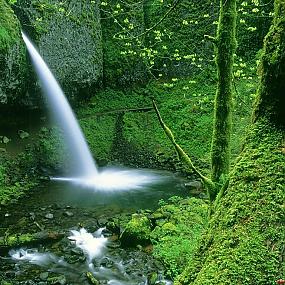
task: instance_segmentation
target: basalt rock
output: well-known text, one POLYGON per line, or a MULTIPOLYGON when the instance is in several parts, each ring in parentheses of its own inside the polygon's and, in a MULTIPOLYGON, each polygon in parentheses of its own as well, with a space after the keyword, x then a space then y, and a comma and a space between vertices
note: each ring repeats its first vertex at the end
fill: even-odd
POLYGON ((28 0, 18 0, 15 6, 15 11, 24 29, 37 45, 41 54, 60 83, 69 99, 84 99, 92 94, 101 83, 103 59, 101 36, 101 30, 98 5, 99 1, 78 1, 74 0, 61 2, 53 0, 40 1, 28 0))

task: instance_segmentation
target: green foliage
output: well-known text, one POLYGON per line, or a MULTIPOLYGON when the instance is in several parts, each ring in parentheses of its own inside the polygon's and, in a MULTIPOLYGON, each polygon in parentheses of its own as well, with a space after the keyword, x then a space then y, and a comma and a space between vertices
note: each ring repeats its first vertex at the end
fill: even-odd
POLYGON ((0 3, 0 56, 6 52, 11 46, 19 41, 19 27, 18 22, 12 11, 8 5, 7 4, 5 0, 1 0, 0 3))
MULTIPOLYGON (((211 133, 213 118, 212 112, 215 89, 215 81, 204 82, 204 76, 208 76, 206 71, 199 77, 157 82, 150 82, 146 88, 135 88, 122 91, 109 88, 100 92, 93 98, 88 106, 84 105, 77 112, 82 127, 86 136, 92 152, 100 164, 116 160, 125 164, 148 167, 158 167, 182 170, 176 154, 161 128, 153 111, 143 112, 133 112, 127 110, 145 107, 150 107, 152 95, 156 100, 161 114, 174 133, 178 142, 191 156, 196 164, 207 171, 209 167, 209 153, 211 141, 211 133), (173 84, 171 89, 165 85, 169 83, 173 84)), ((237 95, 235 96, 234 107, 236 112, 234 113, 233 138, 231 145, 234 154, 232 162, 240 151, 242 140, 246 125, 249 121, 252 102, 256 86, 256 77, 249 68, 244 71, 245 76, 236 80, 237 95)))
POLYGON ((38 163, 42 168, 46 168, 50 170, 63 169, 68 168, 67 162, 69 155, 65 146, 63 142, 63 138, 61 133, 59 129, 55 127, 49 128, 43 127, 40 131, 38 140, 33 147, 31 151, 35 152, 30 155, 34 156, 38 163))
POLYGON ((285 166, 285 158, 282 149, 284 145, 284 132, 276 128, 266 120, 260 120, 251 128, 241 157, 234 169, 229 187, 225 195, 218 204, 202 243, 192 262, 181 276, 176 284, 243 284, 247 285, 260 284, 272 284, 284 274, 284 262, 280 257, 284 255, 285 235, 284 221, 285 215, 284 204, 285 166))
POLYGON ((17 101, 18 98, 20 102, 23 101, 23 92, 24 84, 26 83, 27 73, 27 67, 26 63, 25 50, 21 37, 20 28, 20 24, 13 11, 10 7, 5 0, 0 0, 0 64, 1 68, 0 73, 0 104, 4 104, 17 101))
POLYGON ((25 192, 29 190, 36 185, 36 179, 33 172, 35 166, 34 161, 31 157, 27 151, 15 158, 11 158, 5 153, 0 154, 0 204, 3 205, 17 201, 25 192))
POLYGON ((249 61, 255 57, 256 53, 262 46, 263 40, 265 36, 269 29, 272 18, 273 5, 274 1, 267 0, 262 2, 259 0, 242 0, 237 2, 237 9, 238 13, 237 22, 237 36, 238 44, 237 51, 238 55, 244 58, 244 60, 249 61))
POLYGON ((180 274, 186 263, 191 261, 191 259, 199 243, 201 235, 207 225, 208 207, 203 201, 194 198, 186 199, 185 200, 179 197, 171 197, 168 202, 163 205, 155 212, 152 215, 156 222, 156 226, 152 232, 151 235, 154 246, 153 254, 165 264, 167 268, 167 274, 172 278, 180 274))

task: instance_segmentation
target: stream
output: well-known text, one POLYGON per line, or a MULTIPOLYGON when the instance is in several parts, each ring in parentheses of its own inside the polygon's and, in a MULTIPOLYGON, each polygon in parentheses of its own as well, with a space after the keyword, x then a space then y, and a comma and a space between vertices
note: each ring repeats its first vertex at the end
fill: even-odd
POLYGON ((24 246, 0 251, 0 284, 37 284, 41 285, 56 284, 76 284, 80 285, 91 284, 109 284, 113 285, 128 284, 132 285, 141 284, 172 284, 164 275, 164 266, 151 255, 152 246, 148 245, 144 247, 130 248, 121 248, 118 236, 118 230, 110 226, 120 219, 129 219, 132 213, 145 209, 155 210, 160 199, 166 200, 173 195, 187 196, 183 181, 171 175, 166 183, 134 190, 105 193, 101 191, 94 191, 63 182, 57 181, 49 181, 34 189, 28 196, 24 197, 17 203, 0 209, 0 218, 1 224, 0 237, 44 232, 60 234, 60 238, 53 240, 35 242, 24 246), (91 281, 94 276, 96 281, 91 281))

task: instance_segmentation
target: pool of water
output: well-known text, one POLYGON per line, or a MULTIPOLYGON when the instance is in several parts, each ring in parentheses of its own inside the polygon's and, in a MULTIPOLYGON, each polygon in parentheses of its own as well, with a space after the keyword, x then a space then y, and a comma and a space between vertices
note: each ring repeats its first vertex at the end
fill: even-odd
POLYGON ((160 183, 150 184, 146 187, 137 188, 126 191, 103 191, 81 186, 64 181, 48 181, 35 188, 27 197, 23 197, 17 204, 0 208, 0 237, 8 235, 20 235, 24 233, 36 233, 42 231, 63 233, 63 238, 58 241, 47 244, 39 242, 30 246, 21 246, 10 249, 10 253, 0 251, 0 280, 10 281, 18 285, 31 284, 40 284, 45 285, 54 284, 86 285, 91 283, 87 280, 86 273, 88 272, 98 280, 98 284, 123 285, 141 285, 148 284, 153 277, 162 282, 158 284, 171 284, 164 275, 164 267, 142 248, 121 248, 117 233, 108 227, 110 221, 119 216, 126 215, 129 219, 132 213, 139 209, 154 209, 158 207, 158 201, 162 199, 166 200, 172 196, 187 196, 188 192, 184 186, 184 180, 168 172, 158 172, 161 177, 160 183), (75 230, 79 231, 83 225, 93 237, 100 226, 105 228, 104 235, 108 240, 104 254, 91 260, 81 248, 77 248, 69 238, 71 232, 75 230), (48 280, 59 280, 54 283, 48 280))
POLYGON ((182 178, 177 177, 169 172, 164 172, 156 172, 161 178, 160 182, 133 189, 129 188, 126 192, 124 189, 111 191, 97 190, 90 187, 86 187, 64 181, 50 181, 45 183, 38 187, 37 191, 41 191, 39 204, 63 203, 73 206, 87 207, 104 206, 116 206, 121 208, 144 209, 153 209, 157 207, 158 202, 162 199, 166 200, 175 195, 184 197, 188 195, 189 193, 184 186, 185 182, 182 178))

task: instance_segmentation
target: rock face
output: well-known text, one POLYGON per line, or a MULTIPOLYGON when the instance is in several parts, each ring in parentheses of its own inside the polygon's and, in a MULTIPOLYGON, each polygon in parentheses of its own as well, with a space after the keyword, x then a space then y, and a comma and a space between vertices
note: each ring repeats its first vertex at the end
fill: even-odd
POLYGON ((18 0, 15 11, 25 31, 36 43, 41 54, 60 83, 69 99, 82 99, 94 95, 92 91, 101 84, 103 60, 100 19, 99 14, 98 1, 74 1, 76 0, 62 2, 51 0, 44 1, 24 0, 18 0))
POLYGON ((20 29, 20 24, 12 10, 8 5, 5 0, 0 0, 0 73, 0 104, 16 104, 25 101, 24 94, 26 82, 27 72, 24 46, 21 40, 20 29))

